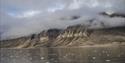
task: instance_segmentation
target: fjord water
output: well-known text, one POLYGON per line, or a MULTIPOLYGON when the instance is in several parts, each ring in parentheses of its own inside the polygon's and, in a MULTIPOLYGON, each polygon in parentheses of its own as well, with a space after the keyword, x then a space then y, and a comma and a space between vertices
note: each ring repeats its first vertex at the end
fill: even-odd
POLYGON ((0 61, 2 62, 0 63, 125 63, 125 46, 114 46, 110 47, 84 47, 74 48, 76 47, 72 48, 61 47, 55 48, 39 48, 23 49, 6 49, 2 48, 0 52, 1 53, 0 57, 1 57, 0 61))

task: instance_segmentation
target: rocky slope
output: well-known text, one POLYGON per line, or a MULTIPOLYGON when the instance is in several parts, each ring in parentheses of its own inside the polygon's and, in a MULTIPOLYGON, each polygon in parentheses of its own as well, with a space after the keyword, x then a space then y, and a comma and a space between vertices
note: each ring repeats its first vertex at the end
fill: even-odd
POLYGON ((125 27, 110 28, 106 29, 88 29, 82 25, 73 25, 75 26, 70 26, 63 30, 61 29, 51 29, 40 32, 42 33, 37 34, 33 34, 29 36, 23 37, 18 38, 9 40, 1 40, 0 43, 0 48, 31 48, 48 47, 76 47, 88 46, 101 45, 110 45, 108 44, 113 45, 125 45, 125 27))

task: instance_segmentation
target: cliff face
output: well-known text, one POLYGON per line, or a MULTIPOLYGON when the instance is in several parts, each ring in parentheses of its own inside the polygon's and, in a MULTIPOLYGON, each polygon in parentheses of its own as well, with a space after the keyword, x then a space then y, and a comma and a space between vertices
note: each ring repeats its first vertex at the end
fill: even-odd
POLYGON ((59 46, 68 47, 76 47, 90 45, 90 46, 99 45, 103 45, 107 44, 114 45, 125 45, 125 27, 110 28, 108 29, 88 29, 82 25, 73 25, 75 26, 70 26, 63 30, 61 29, 51 29, 40 32, 42 33, 37 34, 33 34, 29 36, 17 38, 16 39, 6 40, 0 41, 0 48, 29 48, 46 47, 55 47, 59 46))

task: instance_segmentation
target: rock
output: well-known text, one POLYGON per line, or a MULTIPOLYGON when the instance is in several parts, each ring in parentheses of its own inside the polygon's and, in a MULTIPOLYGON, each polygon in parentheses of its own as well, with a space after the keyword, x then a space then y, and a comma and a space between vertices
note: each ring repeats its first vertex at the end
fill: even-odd
POLYGON ((59 29, 53 29, 45 30, 38 34, 34 34, 27 36, 13 39, 7 40, 1 40, 0 43, 0 48, 31 48, 46 47, 57 47, 62 46, 71 47, 78 46, 93 45, 97 45, 98 43, 98 45, 102 44, 100 45, 107 44, 117 44, 121 45, 120 44, 124 45, 125 41, 125 27, 110 28, 102 29, 88 29, 83 25, 73 25, 75 26, 70 26, 63 30, 59 29))

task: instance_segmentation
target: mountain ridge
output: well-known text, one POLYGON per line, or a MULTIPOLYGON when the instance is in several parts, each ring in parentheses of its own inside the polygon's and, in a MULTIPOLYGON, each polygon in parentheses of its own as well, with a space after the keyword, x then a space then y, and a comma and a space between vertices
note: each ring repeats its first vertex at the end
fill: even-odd
POLYGON ((83 25, 80 24, 76 25, 70 26, 65 29, 55 29, 57 28, 45 30, 41 32, 38 34, 34 34, 27 36, 22 37, 14 39, 6 40, 1 40, 0 43, 0 48, 29 48, 50 47, 62 47, 60 46, 69 47, 76 47, 90 45, 90 46, 95 45, 113 44, 116 44, 125 45, 125 27, 116 27, 112 28, 98 29, 86 29, 88 28, 83 25))

